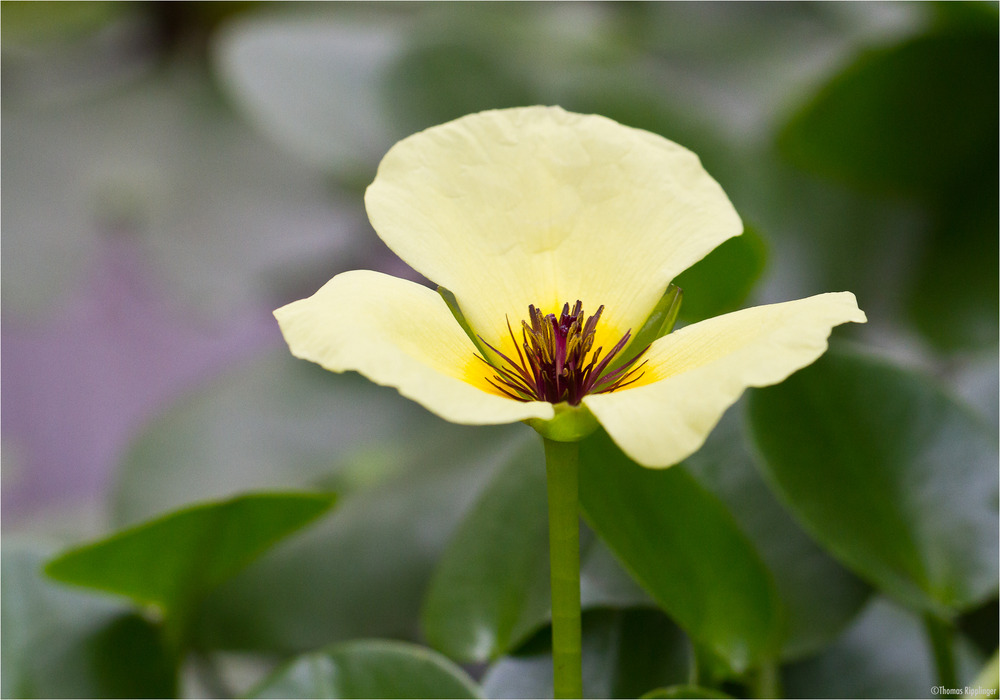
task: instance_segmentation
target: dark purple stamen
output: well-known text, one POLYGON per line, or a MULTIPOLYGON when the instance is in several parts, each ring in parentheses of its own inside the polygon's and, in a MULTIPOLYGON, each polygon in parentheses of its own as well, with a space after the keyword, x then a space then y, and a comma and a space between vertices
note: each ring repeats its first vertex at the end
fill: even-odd
POLYGON ((594 343, 596 327, 604 307, 584 321, 582 302, 578 300, 571 311, 568 303, 564 305, 561 315, 545 314, 531 304, 528 309, 530 321, 522 321, 522 343, 518 343, 508 320, 507 327, 517 353, 517 359, 509 357, 480 337, 483 343, 503 361, 495 365, 480 357, 496 371, 489 383, 506 396, 521 401, 546 401, 554 404, 564 402, 577 406, 586 394, 606 393, 634 383, 644 374, 635 375, 646 362, 635 364, 646 351, 648 346, 614 370, 607 371, 612 361, 628 344, 631 335, 629 330, 602 359, 602 347, 588 357, 594 343))

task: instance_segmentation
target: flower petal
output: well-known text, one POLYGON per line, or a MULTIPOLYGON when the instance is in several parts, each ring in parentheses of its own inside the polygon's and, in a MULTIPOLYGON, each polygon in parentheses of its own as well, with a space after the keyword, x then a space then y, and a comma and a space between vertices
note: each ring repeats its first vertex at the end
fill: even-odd
POLYGON ((703 169, 696 155, 665 138, 596 115, 571 114, 557 107, 529 107, 478 113, 420 132, 396 144, 384 158, 365 198, 370 220, 383 241, 414 269, 454 292, 471 326, 492 344, 509 342, 505 319, 517 326, 531 303, 548 313, 580 299, 589 314, 606 305, 596 344, 610 347, 629 329, 637 331, 672 279, 723 241, 742 232, 741 221, 721 188, 703 169))
POLYGON ((672 466, 699 449, 726 409, 735 402, 746 388, 777 384, 794 372, 810 364, 825 352, 832 327, 847 322, 866 322, 852 292, 823 294, 795 301, 751 308, 720 316, 684 328, 653 343, 648 352, 647 374, 634 386, 615 392, 585 397, 583 401, 622 450, 634 460, 648 467, 672 466))
POLYGON ((358 270, 337 275, 312 296, 285 306, 273 312, 293 354, 335 372, 354 370, 379 384, 395 387, 403 394, 448 421, 465 424, 492 424, 509 423, 531 418, 551 419, 555 412, 550 404, 535 402, 523 403, 494 394, 484 380, 483 363, 473 355, 477 351, 438 294, 421 285, 372 271, 358 270))

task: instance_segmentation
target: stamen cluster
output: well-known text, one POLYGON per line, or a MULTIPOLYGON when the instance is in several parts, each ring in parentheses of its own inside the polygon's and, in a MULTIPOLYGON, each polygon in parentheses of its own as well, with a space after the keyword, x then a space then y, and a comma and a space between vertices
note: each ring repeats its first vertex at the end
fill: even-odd
POLYGON ((565 303, 559 318, 554 314, 544 314, 531 304, 528 309, 530 322, 522 320, 522 338, 519 344, 508 321, 507 326, 517 354, 516 360, 504 354, 480 337, 481 341, 503 361, 495 364, 481 358, 497 371, 489 383, 508 397, 521 401, 546 401, 554 404, 565 402, 577 406, 585 395, 614 391, 638 380, 643 374, 635 374, 646 363, 636 364, 648 346, 613 370, 608 371, 612 361, 627 345, 631 336, 629 330, 603 358, 601 346, 588 357, 593 347, 596 328, 604 307, 585 320, 582 303, 579 299, 572 309, 565 303))

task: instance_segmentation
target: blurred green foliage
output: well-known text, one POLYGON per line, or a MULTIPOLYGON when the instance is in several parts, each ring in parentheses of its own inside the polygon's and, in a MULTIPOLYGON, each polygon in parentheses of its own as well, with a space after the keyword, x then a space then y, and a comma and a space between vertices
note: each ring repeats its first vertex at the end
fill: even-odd
POLYGON ((44 572, 54 580, 130 597, 138 606, 154 606, 162 613, 166 637, 174 644, 187 644, 190 625, 207 593, 252 561, 282 538, 309 523, 331 507, 334 498, 318 494, 293 494, 265 493, 242 495, 229 500, 192 506, 115 534, 107 539, 70 550, 47 564, 44 572))
POLYGON ((692 290, 685 293, 680 310, 679 318, 689 323, 736 310, 749 295, 753 287, 765 269, 767 255, 766 244, 754 228, 746 225, 742 234, 726 241, 693 266, 679 275, 673 282, 683 290, 692 290))
POLYGON ((335 646, 299 657, 278 669, 249 694, 254 698, 475 698, 480 697, 475 683, 459 668, 445 658, 428 649, 401 642, 377 641, 356 641, 335 646))
POLYGON ((67 41, 96 32, 128 10, 123 3, 91 1, 72 4, 42 0, 38 2, 19 2, 6 0, 0 4, 0 14, 2 18, 2 34, 0 38, 5 48, 13 46, 27 47, 67 41))
MULTIPOLYGON (((916 202, 929 220, 916 267, 908 309, 916 326, 933 343, 946 349, 996 345, 1000 290, 995 262, 1000 253, 997 234, 998 220, 997 116, 1000 106, 995 88, 1000 78, 996 60, 997 40, 995 8, 983 5, 978 22, 963 14, 963 22, 943 21, 928 32, 896 45, 867 51, 824 87, 784 128, 779 143, 792 160, 803 167, 863 189, 916 202)), ((944 21, 955 11, 946 3, 941 10, 944 21)))
MULTIPOLYGON (((611 3, 157 4, 3 2, 5 200, 4 312, 35 319, 68 296, 96 242, 110 230, 138 239, 186 314, 213 324, 248 306, 269 308, 312 291, 341 268, 401 269, 364 225, 361 192, 388 146, 411 132, 478 109, 554 102, 660 133, 694 150, 730 195, 748 228, 674 281, 685 290, 680 320, 690 322, 747 305, 843 288, 855 291, 871 322, 851 335, 861 350, 835 352, 776 387, 755 391, 726 415, 703 449, 673 469, 655 473, 634 465, 602 434, 582 450, 584 644, 585 691, 594 697, 748 696, 771 677, 788 697, 928 697, 936 679, 922 615, 931 614, 953 631, 959 682, 970 683, 997 647, 997 436, 998 203, 997 6, 993 3, 611 3)), ((7 535, 3 553, 3 697, 230 695, 325 697, 545 697, 551 686, 542 447, 527 429, 457 427, 356 376, 332 376, 268 347, 177 399, 145 423, 118 466, 107 511, 110 537, 71 549, 48 565, 54 577, 121 595, 94 595, 41 576, 54 546, 7 535), (294 498, 275 512, 255 508, 290 488, 339 493, 336 511, 298 532, 330 504, 324 496, 294 498), (225 535, 214 552, 195 545, 205 532, 225 535), (222 508, 229 529, 199 519, 222 508), (186 632, 171 631, 178 605, 186 632)))
POLYGON ((177 667, 156 625, 127 603, 56 584, 42 576, 42 566, 55 548, 7 539, 2 554, 2 590, 3 660, 2 693, 5 697, 173 697, 178 691, 177 667))
MULTIPOLYGON (((600 607, 584 610, 582 647, 584 694, 588 697, 636 697, 653 685, 678 683, 687 676, 690 659, 687 641, 682 633, 661 611, 642 606, 622 609, 600 607)), ((552 680, 552 660, 546 629, 513 654, 505 657, 490 667, 483 679, 483 691, 489 697, 544 697, 551 694, 552 680)))

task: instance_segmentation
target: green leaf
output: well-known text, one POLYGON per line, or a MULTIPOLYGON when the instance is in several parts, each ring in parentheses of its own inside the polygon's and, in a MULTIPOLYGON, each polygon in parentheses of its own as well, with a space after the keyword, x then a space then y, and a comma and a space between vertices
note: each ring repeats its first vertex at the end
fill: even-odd
POLYGON ((513 454, 510 462, 483 491, 445 551, 430 583, 421 616, 425 633, 430 644, 453 658, 465 661, 485 661, 524 641, 549 615, 546 489, 544 466, 536 438, 513 454))
POLYGON ((698 481, 726 504, 744 532, 753 543, 773 576, 784 614, 784 627, 782 639, 782 658, 787 660, 816 652, 837 637, 858 613, 868 599, 871 588, 819 547, 800 527, 769 489, 753 459, 745 432, 744 402, 739 402, 725 414, 700 450, 682 463, 698 481))
POLYGON ((780 498, 819 542, 855 572, 905 603, 947 618, 995 593, 998 574, 996 436, 978 418, 923 377, 875 359, 835 350, 778 386, 752 392, 749 403, 750 425, 763 471, 780 498))
POLYGON ((430 650, 413 644, 392 641, 368 640, 348 642, 301 656, 278 669, 249 694, 254 698, 477 698, 480 694, 473 680, 452 662, 430 650))
POLYGON ((776 654, 779 629, 779 602, 767 569, 724 505, 710 493, 700 486, 682 466, 660 471, 645 469, 628 459, 602 430, 580 444, 580 496, 583 515, 625 566, 664 610, 697 642, 724 658, 736 672, 776 654))
MULTIPOLYGON (((684 633, 659 610, 644 608, 624 609, 595 609, 584 611, 582 618, 582 647, 584 696, 600 698, 635 698, 650 688, 684 682, 688 674, 690 651, 684 633)), ((542 698, 552 696, 551 629, 545 628, 521 649, 517 655, 505 657, 490 667, 483 679, 483 691, 489 698, 542 698)))
POLYGON ((358 637, 417 638, 420 607, 428 579, 452 531, 493 473, 518 446, 518 437, 538 439, 522 426, 469 427, 445 422, 388 387, 380 387, 353 373, 337 375, 291 357, 285 348, 238 367, 183 398, 149 425, 133 444, 118 479, 115 507, 118 522, 132 523, 200 497, 224 498, 238 487, 260 490, 298 488, 338 492, 337 514, 276 547, 210 595, 195 621, 194 637, 201 648, 293 654, 358 637))
POLYGON ((994 22, 974 32, 961 28, 921 36, 891 47, 869 50, 827 84, 816 97, 790 121, 780 136, 780 147, 794 162, 809 169, 860 186, 884 192, 932 196, 955 179, 962 179, 970 162, 979 162, 986 153, 996 171, 998 97, 996 93, 998 41, 994 22))
POLYGON ((142 605, 151 604, 162 609, 169 623, 177 620, 181 625, 208 592, 251 562, 276 542, 308 524, 327 511, 333 504, 333 495, 301 493, 261 493, 243 495, 226 501, 205 503, 183 509, 116 533, 105 539, 71 549, 48 563, 45 573, 55 580, 127 596, 142 605))
POLYGON ((51 548, 5 538, 2 555, 2 628, 2 698, 98 697, 115 698, 174 697, 177 692, 175 660, 165 648, 160 630, 154 624, 137 614, 123 602, 54 584, 40 575, 44 560, 49 557, 51 548))
POLYGON ((917 329, 937 348, 947 351, 969 348, 994 348, 997 342, 1000 311, 1000 277, 997 273, 996 261, 1000 253, 1000 240, 996 234, 998 227, 998 184, 997 168, 994 162, 985 175, 971 174, 968 182, 964 182, 934 210, 929 234, 913 272, 907 310, 917 329))
MULTIPOLYGON (((548 533, 545 466, 538 437, 526 432, 522 439, 511 441, 519 445, 469 510, 440 559, 427 590, 421 616, 424 633, 431 644, 451 658, 465 662, 484 662, 508 652, 550 621, 548 533)), ((623 571, 601 542, 585 526, 581 532, 581 598, 583 608, 606 605, 651 605, 651 601, 623 571)))
POLYGON ((764 271, 767 259, 766 245, 757 230, 746 225, 743 234, 725 241, 700 261, 677 277, 673 282, 684 291, 684 301, 680 309, 679 317, 686 322, 691 323, 738 309, 749 295, 754 285, 764 271))
MULTIPOLYGON (((889 245, 895 250, 912 250, 913 270, 900 280, 907 285, 903 310, 935 348, 946 351, 996 346, 998 327, 998 280, 995 261, 1000 251, 997 235, 998 116, 996 6, 985 4, 973 11, 953 11, 963 3, 945 3, 934 6, 944 21, 931 32, 890 47, 868 51, 832 81, 785 128, 779 140, 784 151, 798 166, 868 191, 916 204, 919 217, 900 220, 901 235, 892 236, 892 222, 842 223, 842 228, 865 233, 862 239, 840 249, 852 250, 856 259, 865 259, 865 247, 870 248, 869 258, 880 260, 874 274, 879 297, 892 299, 893 274, 887 272, 879 252, 889 245)), ((866 289, 847 285, 861 296, 866 289)), ((855 234, 845 229, 840 241, 855 234)))

